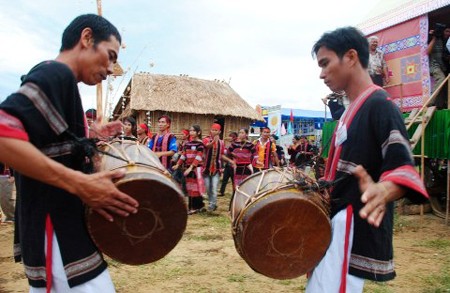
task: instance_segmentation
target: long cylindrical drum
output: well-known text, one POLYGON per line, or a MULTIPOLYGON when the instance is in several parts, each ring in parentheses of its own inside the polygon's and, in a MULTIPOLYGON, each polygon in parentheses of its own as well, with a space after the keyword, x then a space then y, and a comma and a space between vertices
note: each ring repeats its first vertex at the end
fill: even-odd
POLYGON ((129 141, 118 141, 104 147, 103 151, 107 153, 100 156, 100 171, 113 170, 125 168, 126 172, 124 177, 115 182, 118 189, 136 199, 139 203, 138 212, 127 217, 114 216, 114 221, 110 222, 91 209, 87 209, 87 224, 89 232, 94 242, 102 252, 115 260, 126 264, 137 265, 149 263, 159 260, 171 251, 181 239, 187 224, 187 208, 183 195, 176 182, 174 182, 155 154, 145 146, 129 141))
MULTIPOLYGON (((324 255, 331 239, 331 228, 326 201, 318 193, 310 191, 302 191, 292 172, 288 170, 269 169, 252 175, 246 178, 236 190, 233 200, 231 211, 233 236, 236 249, 241 256, 254 271, 275 279, 291 279, 302 275, 312 270, 324 255)), ((305 179, 312 182, 306 175, 302 174, 303 184, 305 179)))

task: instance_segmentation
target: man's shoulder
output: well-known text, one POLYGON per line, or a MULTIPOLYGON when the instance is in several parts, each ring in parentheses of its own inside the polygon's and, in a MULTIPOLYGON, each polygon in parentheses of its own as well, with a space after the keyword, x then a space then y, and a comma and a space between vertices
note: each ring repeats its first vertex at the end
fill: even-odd
POLYGON ((32 78, 38 76, 41 74, 55 74, 51 77, 57 77, 62 76, 69 75, 74 78, 73 73, 69 67, 66 64, 52 60, 48 60, 39 63, 32 68, 29 72, 24 78, 24 82, 25 82, 30 79, 34 79, 32 78))
POLYGON ((367 104, 375 104, 392 103, 392 102, 389 95, 385 90, 380 88, 380 89, 377 90, 373 92, 367 100, 367 104))

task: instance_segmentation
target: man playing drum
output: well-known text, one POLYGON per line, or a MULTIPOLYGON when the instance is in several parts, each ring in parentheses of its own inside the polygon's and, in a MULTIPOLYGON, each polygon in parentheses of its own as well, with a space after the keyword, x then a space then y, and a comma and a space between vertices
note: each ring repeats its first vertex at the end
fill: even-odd
POLYGON ((335 182, 331 195, 332 241, 324 257, 311 274, 305 292, 363 292, 364 280, 387 281, 395 277, 393 258, 393 201, 407 195, 412 201, 419 202, 425 200, 428 196, 422 181, 415 169, 407 134, 403 120, 397 107, 389 100, 386 92, 378 86, 374 85, 367 70, 369 55, 368 41, 356 28, 346 27, 325 34, 314 44, 313 53, 316 57, 321 71, 320 77, 333 92, 345 91, 351 103, 340 119, 331 143, 325 175, 326 180, 335 182))
MULTIPOLYGON (((31 288, 30 292, 101 292, 114 292, 114 287, 106 268, 107 264, 89 236, 84 219, 85 204, 91 207, 108 220, 113 221, 112 213, 124 217, 137 212, 138 203, 132 198, 118 190, 111 180, 124 177, 125 170, 107 171, 89 175, 80 171, 87 169, 86 163, 89 155, 79 148, 74 148, 74 140, 86 137, 87 127, 77 83, 82 82, 89 85, 95 85, 111 74, 119 52, 121 38, 117 29, 107 20, 97 15, 89 14, 76 17, 63 33, 61 50, 55 60, 45 61, 33 67, 24 79, 18 91, 7 98, 0 106, 0 161, 15 169, 20 195, 18 199, 18 217, 15 222, 20 236, 14 247, 16 261, 22 260, 31 288)), ((91 132, 103 137, 120 134, 122 124, 118 121, 101 126, 98 122, 91 125, 91 132)))

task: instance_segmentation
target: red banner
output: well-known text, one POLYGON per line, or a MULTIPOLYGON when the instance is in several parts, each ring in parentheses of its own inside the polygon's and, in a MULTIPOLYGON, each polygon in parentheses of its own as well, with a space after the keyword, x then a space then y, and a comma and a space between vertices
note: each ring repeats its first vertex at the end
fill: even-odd
POLYGON ((410 111, 411 109, 421 107, 430 94, 430 82, 428 58, 427 52, 428 24, 428 18, 426 14, 419 17, 391 27, 373 34, 379 37, 379 49, 384 52, 385 59, 389 68, 390 82, 385 88, 389 93, 394 102, 400 107, 402 111, 410 111))

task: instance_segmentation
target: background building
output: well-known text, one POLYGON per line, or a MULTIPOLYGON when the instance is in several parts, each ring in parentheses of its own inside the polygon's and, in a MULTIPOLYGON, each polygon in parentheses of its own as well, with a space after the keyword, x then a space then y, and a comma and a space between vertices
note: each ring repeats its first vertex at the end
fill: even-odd
POLYGON ((216 80, 212 81, 199 79, 184 75, 178 76, 162 75, 146 73, 136 73, 131 79, 113 112, 113 119, 131 116, 135 117, 139 123, 148 123, 152 132, 158 131, 157 120, 161 115, 169 115, 172 120, 171 131, 178 136, 183 128, 188 128, 194 124, 200 125, 203 131, 203 135, 207 135, 211 124, 215 122, 222 125, 222 136, 227 136, 228 132, 237 130, 243 127, 247 127, 256 120, 263 120, 261 116, 225 82, 216 80))

